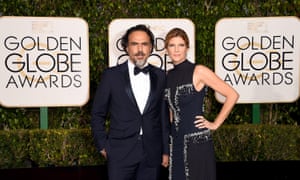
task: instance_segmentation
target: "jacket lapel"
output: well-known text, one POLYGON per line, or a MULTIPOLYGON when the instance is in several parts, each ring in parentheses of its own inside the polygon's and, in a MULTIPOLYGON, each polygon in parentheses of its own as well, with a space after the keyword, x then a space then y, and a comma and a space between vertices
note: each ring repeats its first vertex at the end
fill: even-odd
POLYGON ((127 61, 125 64, 124 62, 121 66, 121 68, 123 75, 125 83, 125 91, 127 95, 132 102, 132 103, 136 105, 137 109, 138 108, 137 103, 134 96, 133 91, 131 87, 129 73, 128 66, 127 62, 128 63, 127 61))
MULTIPOLYGON (((139 112, 140 112, 134 95, 133 92, 130 81, 128 66, 128 62, 121 64, 121 68, 125 82, 125 90, 127 95, 132 102, 136 107, 139 112)), ((149 73, 150 77, 150 89, 149 96, 147 100, 147 102, 144 109, 143 114, 147 111, 150 106, 151 102, 152 101, 154 97, 155 91, 157 88, 157 74, 154 73, 151 64, 150 67, 149 73)))
POLYGON ((149 72, 150 78, 150 84, 151 82, 149 96, 147 100, 147 102, 144 109, 143 113, 145 113, 148 109, 150 105, 152 100, 154 97, 155 91, 157 87, 157 76, 152 70, 152 66, 150 65, 149 64, 150 68, 149 72))

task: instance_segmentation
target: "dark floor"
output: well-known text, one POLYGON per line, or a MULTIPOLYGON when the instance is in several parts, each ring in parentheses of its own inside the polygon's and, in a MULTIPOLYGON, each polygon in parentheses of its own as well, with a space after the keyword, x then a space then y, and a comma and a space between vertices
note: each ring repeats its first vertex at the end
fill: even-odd
MULTIPOLYGON (((217 180, 284 180, 300 180, 300 161, 269 161, 265 162, 217 162, 217 180)), ((16 179, 45 180, 69 180, 67 179, 76 180, 107 180, 106 166, 91 166, 87 167, 66 167, 44 168, 13 169, 0 169, 0 180, 12 179, 16 179)), ((167 169, 163 169, 162 177, 161 180, 168 180, 168 173, 167 169)))
POLYGON ((300 180, 300 161, 266 161, 264 162, 222 162, 217 164, 217 170, 218 180, 300 180))

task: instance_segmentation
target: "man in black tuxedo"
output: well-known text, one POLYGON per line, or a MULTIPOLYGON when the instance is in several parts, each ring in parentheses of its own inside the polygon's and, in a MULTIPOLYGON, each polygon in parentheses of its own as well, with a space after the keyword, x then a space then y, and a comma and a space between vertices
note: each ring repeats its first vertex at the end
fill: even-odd
POLYGON ((147 60, 152 52, 154 44, 154 34, 144 25, 137 25, 127 30, 121 40, 121 44, 129 57, 128 61, 120 65, 106 69, 103 73, 94 100, 92 112, 91 126, 96 147, 99 152, 107 159, 108 165, 108 174, 110 180, 158 180, 160 176, 161 165, 167 168, 169 160, 169 115, 167 106, 163 100, 165 83, 165 72, 159 68, 152 65, 148 64, 147 60), (106 131, 105 121, 109 116, 110 122, 109 129, 106 131))

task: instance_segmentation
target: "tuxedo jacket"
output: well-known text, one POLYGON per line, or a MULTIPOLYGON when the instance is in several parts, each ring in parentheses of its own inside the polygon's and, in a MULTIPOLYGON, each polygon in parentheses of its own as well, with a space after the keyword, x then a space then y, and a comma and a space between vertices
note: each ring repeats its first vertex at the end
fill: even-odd
POLYGON ((149 64, 150 68, 149 72, 150 78, 150 92, 143 113, 140 112, 131 87, 128 66, 127 62, 120 65, 106 69, 103 73, 94 98, 92 113, 91 126, 94 140, 97 150, 100 151, 105 148, 108 156, 108 160, 114 161, 122 160, 132 149, 137 142, 141 126, 143 131, 143 146, 147 156, 148 164, 151 165, 156 166, 161 163, 162 158, 162 154, 169 154, 169 115, 167 105, 163 98, 165 85, 166 75, 164 71, 156 67, 149 64), (109 129, 106 128, 106 120, 109 120, 109 129))

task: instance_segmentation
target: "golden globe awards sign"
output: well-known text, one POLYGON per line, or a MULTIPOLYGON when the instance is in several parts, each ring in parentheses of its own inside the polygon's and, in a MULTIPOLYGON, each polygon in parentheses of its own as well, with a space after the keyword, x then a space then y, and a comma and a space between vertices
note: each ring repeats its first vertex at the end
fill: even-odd
MULTIPOLYGON (((299 97, 299 86, 300 50, 300 26, 299 19, 295 17, 261 17, 257 18, 225 18, 218 21, 215 28, 215 71, 221 78, 236 89, 240 95, 239 103, 265 103, 288 102, 296 101, 299 97)), ((219 101, 224 102, 224 98, 216 92, 216 96, 219 101)))
POLYGON ((128 56, 121 46, 121 38, 126 32, 126 30, 133 26, 140 24, 144 24, 148 26, 154 34, 155 38, 155 46, 151 55, 148 59, 149 63, 163 69, 171 69, 173 66, 170 59, 165 51, 164 44, 164 40, 166 33, 174 27, 178 27, 184 29, 188 35, 190 42, 190 48, 187 55, 188 60, 195 63, 195 27, 192 21, 188 19, 181 18, 177 19, 176 18, 172 19, 142 19, 144 18, 138 19, 128 19, 116 19, 112 21, 109 25, 109 66, 114 66, 122 63, 128 60, 128 56))
POLYGON ((9 107, 30 107, 53 106, 80 106, 87 102, 89 95, 89 66, 88 43, 88 25, 84 20, 77 18, 37 17, 0 17, 0 24, 1 29, 0 34, 0 74, 1 78, 0 87, 0 101, 1 105, 9 107))

